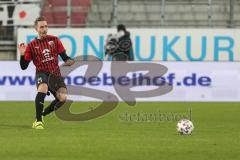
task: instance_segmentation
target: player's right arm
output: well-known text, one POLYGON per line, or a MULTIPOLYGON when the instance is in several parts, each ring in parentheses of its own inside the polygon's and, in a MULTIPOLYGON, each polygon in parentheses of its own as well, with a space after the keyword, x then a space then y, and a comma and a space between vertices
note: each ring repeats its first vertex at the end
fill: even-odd
POLYGON ((20 65, 22 70, 28 69, 27 68, 31 60, 30 54, 30 50, 28 46, 27 47, 24 43, 20 43, 22 44, 18 45, 18 48, 20 52, 20 57, 21 55, 20 60, 20 65))

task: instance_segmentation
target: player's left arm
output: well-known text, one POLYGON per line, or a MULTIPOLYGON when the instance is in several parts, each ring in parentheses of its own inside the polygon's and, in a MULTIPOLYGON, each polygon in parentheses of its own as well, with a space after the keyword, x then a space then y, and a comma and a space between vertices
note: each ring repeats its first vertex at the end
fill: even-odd
POLYGON ((69 57, 66 53, 66 51, 63 52, 59 54, 62 59, 65 63, 64 65, 69 66, 73 65, 75 62, 74 60, 69 57))
POLYGON ((65 63, 64 65, 66 66, 70 66, 74 64, 76 62, 74 60, 69 57, 66 53, 66 51, 63 45, 59 39, 57 39, 57 43, 58 53, 62 59, 65 63))

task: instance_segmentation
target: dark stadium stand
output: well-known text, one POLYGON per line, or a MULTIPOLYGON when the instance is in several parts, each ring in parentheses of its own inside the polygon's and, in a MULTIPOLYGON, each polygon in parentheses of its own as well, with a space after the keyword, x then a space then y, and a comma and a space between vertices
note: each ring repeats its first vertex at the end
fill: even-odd
MULTIPOLYGON (((117 17, 118 23, 123 23, 130 27, 153 27, 176 28, 200 28, 204 27, 223 28, 229 27, 240 26, 240 0, 234 0, 234 3, 231 7, 231 0, 189 0, 119 0, 117 7, 117 17)), ((112 0, 92 0, 92 4, 90 10, 88 14, 88 19, 87 26, 89 27, 93 26, 102 27, 108 27, 112 25, 112 20, 113 20, 111 15, 114 9, 112 4, 112 0)))
POLYGON ((80 0, 82 1, 76 0, 72 0, 71 2, 71 6, 70 13, 68 13, 68 7, 67 9, 68 4, 67 0, 57 0, 59 1, 51 0, 45 0, 44 5, 42 12, 42 15, 46 17, 50 26, 58 26, 63 27, 68 25, 69 26, 74 27, 78 26, 79 27, 83 27, 85 26, 88 9, 90 6, 90 0, 80 0), (69 18, 69 23, 68 21, 69 18))

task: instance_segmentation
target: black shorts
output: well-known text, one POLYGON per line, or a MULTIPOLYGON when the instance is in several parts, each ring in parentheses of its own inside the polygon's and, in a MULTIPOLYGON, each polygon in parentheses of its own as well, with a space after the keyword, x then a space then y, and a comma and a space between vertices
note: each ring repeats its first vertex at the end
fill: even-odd
POLYGON ((38 72, 40 73, 36 73, 36 84, 37 88, 38 88, 40 84, 45 83, 48 85, 48 89, 51 93, 55 93, 59 88, 66 88, 66 86, 64 82, 64 80, 61 76, 57 76, 49 73, 43 72, 38 72))

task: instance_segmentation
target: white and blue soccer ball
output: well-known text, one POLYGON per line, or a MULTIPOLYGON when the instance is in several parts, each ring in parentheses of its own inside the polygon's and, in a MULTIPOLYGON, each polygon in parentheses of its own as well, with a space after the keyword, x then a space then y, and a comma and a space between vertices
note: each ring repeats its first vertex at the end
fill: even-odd
POLYGON ((190 120, 186 119, 182 119, 178 121, 177 126, 177 132, 184 135, 189 135, 193 132, 194 128, 194 126, 192 122, 190 120))

